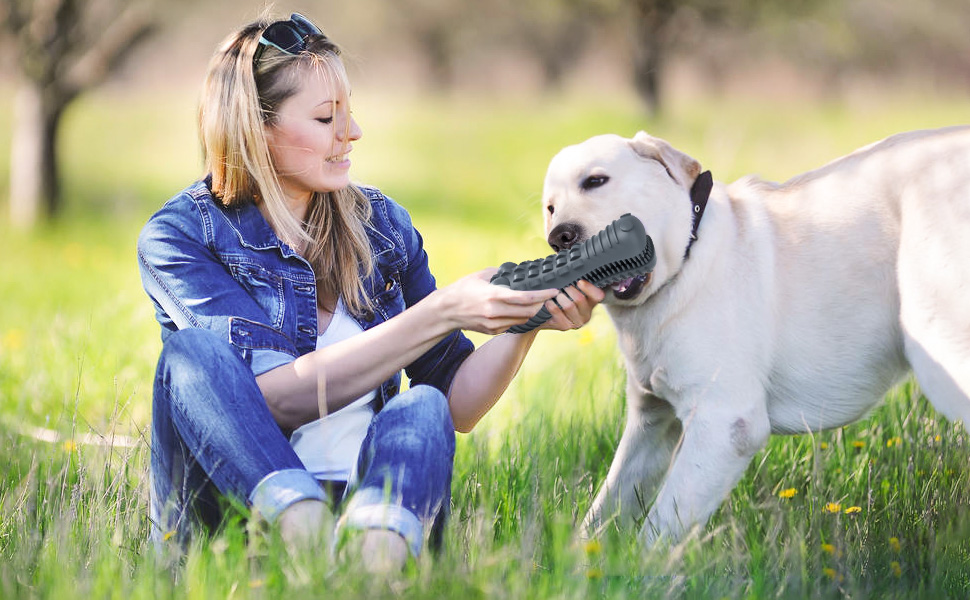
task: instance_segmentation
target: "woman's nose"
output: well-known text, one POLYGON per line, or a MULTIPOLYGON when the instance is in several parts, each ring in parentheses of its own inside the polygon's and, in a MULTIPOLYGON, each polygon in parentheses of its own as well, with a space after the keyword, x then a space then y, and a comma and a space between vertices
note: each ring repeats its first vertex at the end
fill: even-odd
POLYGON ((353 116, 349 116, 350 121, 349 123, 349 127, 341 127, 337 129, 337 137, 340 142, 356 141, 362 137, 362 130, 356 121, 353 116))

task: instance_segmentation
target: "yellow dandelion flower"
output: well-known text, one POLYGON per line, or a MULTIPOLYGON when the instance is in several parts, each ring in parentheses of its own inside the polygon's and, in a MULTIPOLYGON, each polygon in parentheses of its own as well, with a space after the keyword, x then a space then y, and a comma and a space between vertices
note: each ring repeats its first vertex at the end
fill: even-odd
POLYGON ((856 440, 852 442, 852 446, 857 449, 861 449, 865 447, 865 442, 861 440, 856 440))
POLYGON ((584 550, 587 555, 595 555, 599 554, 602 550, 601 543, 597 540, 589 540, 584 546, 584 550))
POLYGON ((21 350, 24 346, 25 336, 22 330, 16 329, 11 329, 5 333, 2 339, 2 345, 13 351, 21 350))
POLYGON ((934 437, 934 441, 936 442, 940 442, 941 440, 941 435, 937 435, 934 437))
POLYGON ((824 450, 828 449, 829 446, 828 443, 823 441, 823 442, 820 443, 820 449, 824 450))
POLYGON ((861 507, 857 506, 850 506, 844 510, 845 514, 855 514, 861 512, 861 507))
POLYGON ((900 563, 896 561, 890 562, 890 568, 893 574, 896 578, 900 578, 902 575, 902 569, 900 563))
POLYGON ((821 549, 826 553, 832 555, 836 554, 835 553, 835 546, 831 544, 821 544, 821 549))
POLYGON ((834 569, 829 567, 823 569, 823 574, 833 581, 839 582, 843 581, 843 576, 834 569))
POLYGON ((829 502, 824 507, 825 511, 833 514, 841 512, 841 503, 829 502))
POLYGON ((603 576, 603 572, 601 569, 593 567, 587 571, 587 578, 595 580, 596 579, 601 579, 603 576))
POLYGON ((897 553, 901 551, 901 545, 900 540, 896 537, 890 537, 889 542, 890 548, 897 553))
POLYGON ((76 442, 72 439, 66 439, 62 444, 62 448, 66 453, 72 453, 76 452, 78 448, 76 442))
POLYGON ((894 446, 900 446, 902 443, 901 437, 895 436, 896 437, 889 438, 886 443, 887 448, 890 448, 894 446))
POLYGON ((778 492, 778 496, 783 499, 789 499, 794 497, 797 493, 796 488, 788 488, 778 492))
POLYGON ((176 532, 175 530, 174 530, 166 532, 163 536, 163 541, 167 541, 166 542, 170 540, 175 536, 176 532))

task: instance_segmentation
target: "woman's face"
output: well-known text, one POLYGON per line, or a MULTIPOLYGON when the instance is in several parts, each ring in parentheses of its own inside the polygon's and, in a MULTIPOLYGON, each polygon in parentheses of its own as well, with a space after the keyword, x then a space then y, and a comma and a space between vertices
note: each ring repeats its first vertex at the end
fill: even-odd
POLYGON ((352 147, 351 143, 362 136, 361 130, 350 114, 346 102, 340 100, 325 74, 316 69, 306 69, 297 92, 282 102, 278 108, 276 121, 265 129, 270 152, 285 194, 292 201, 307 202, 312 192, 330 192, 346 187, 350 182, 349 171, 351 164, 349 157, 352 147))

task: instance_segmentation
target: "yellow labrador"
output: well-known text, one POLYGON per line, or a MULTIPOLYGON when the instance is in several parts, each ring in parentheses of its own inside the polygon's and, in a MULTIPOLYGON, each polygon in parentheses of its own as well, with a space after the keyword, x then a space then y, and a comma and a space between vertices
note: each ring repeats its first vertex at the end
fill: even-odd
POLYGON ((604 303, 616 328, 627 371, 627 423, 609 473, 583 524, 584 535, 592 535, 612 517, 631 524, 645 502, 650 506, 640 534, 647 543, 681 538, 694 524, 704 524, 737 483, 753 455, 763 447, 771 433, 790 434, 843 426, 864 416, 911 369, 934 406, 948 418, 970 424, 970 126, 896 135, 779 185, 748 177, 729 185, 711 184, 696 160, 642 131, 631 139, 606 134, 564 149, 550 163, 544 186, 545 231, 554 250, 581 242, 627 211, 640 218, 655 244, 658 259, 653 275, 616 284, 604 303))

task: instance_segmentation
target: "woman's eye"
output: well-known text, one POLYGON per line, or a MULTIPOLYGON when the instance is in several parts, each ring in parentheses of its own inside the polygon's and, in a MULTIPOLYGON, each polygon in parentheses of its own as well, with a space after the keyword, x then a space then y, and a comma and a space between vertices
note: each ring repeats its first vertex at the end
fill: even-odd
POLYGON ((600 187, 607 183, 610 179, 609 176, 603 175, 592 175, 585 178, 581 184, 581 188, 585 191, 600 187))
POLYGON ((317 121, 324 124, 331 124, 333 121, 333 117, 329 117, 325 118, 317 118, 316 121, 317 121))

